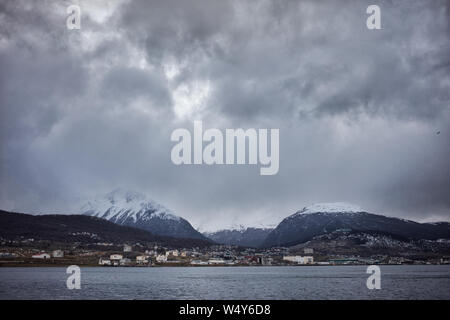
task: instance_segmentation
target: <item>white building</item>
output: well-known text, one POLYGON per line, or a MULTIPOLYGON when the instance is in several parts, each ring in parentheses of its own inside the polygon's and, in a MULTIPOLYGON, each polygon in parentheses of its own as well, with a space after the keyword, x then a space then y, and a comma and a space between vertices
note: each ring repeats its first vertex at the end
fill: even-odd
POLYGON ((170 250, 166 252, 166 256, 170 256, 169 255, 176 257, 179 256, 179 251, 177 250, 170 250))
POLYGON ((64 252, 61 250, 55 250, 52 252, 52 256, 55 258, 63 258, 64 256, 64 252))
POLYGON ((299 264, 313 264, 314 262, 313 257, 311 256, 285 256, 284 255, 283 260, 296 263, 299 264))
POLYGON ((156 256, 157 254, 158 253, 154 250, 146 250, 145 253, 150 256, 156 256))
POLYGON ((111 260, 103 258, 100 258, 99 261, 99 265, 111 265, 111 260))
POLYGON ((167 256, 165 255, 159 255, 156 257, 156 261, 159 262, 167 262, 167 256))
POLYGON ((136 263, 139 264, 146 264, 150 261, 148 261, 149 257, 148 255, 140 255, 142 256, 137 256, 136 259, 136 263))
POLYGON ((315 251, 311 248, 304 248, 304 254, 313 254, 314 252, 315 251))
POLYGON ((39 259, 49 259, 50 257, 50 255, 46 253, 42 253, 38 254, 32 255, 32 258, 39 259))
POLYGON ((132 252, 132 246, 128 245, 124 245, 123 251, 126 252, 132 252))
POLYGON ((123 257, 122 255, 118 254, 113 254, 111 255, 110 256, 110 260, 113 261, 117 260, 120 261, 123 257))

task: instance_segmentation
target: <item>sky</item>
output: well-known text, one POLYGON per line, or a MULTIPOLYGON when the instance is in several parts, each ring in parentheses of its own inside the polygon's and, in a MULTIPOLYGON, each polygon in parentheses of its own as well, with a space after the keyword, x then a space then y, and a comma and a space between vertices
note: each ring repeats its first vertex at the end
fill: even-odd
POLYGON ((214 1, 200 0, 47 1, 8 0, 0 2, 0 209, 29 213, 79 213, 83 203, 94 196, 120 188, 142 192, 186 219, 201 230, 214 230, 240 224, 248 226, 269 226, 310 204, 320 202, 347 202, 356 204, 367 211, 420 221, 450 221, 450 3, 444 0, 348 1, 214 1), (262 177, 256 165, 174 165, 169 157, 172 149, 171 132, 178 127, 193 131, 194 120, 202 121, 204 128, 278 128, 280 133, 279 174, 262 177), (376 3, 381 8, 381 30, 368 30, 366 6, 376 3), (66 25, 67 7, 73 3, 81 8, 81 30, 69 30, 66 25))

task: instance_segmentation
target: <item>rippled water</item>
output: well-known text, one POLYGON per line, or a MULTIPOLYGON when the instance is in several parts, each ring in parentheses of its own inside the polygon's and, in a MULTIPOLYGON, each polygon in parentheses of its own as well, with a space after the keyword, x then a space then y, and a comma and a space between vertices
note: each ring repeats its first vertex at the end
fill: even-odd
POLYGON ((69 290, 66 286, 67 275, 65 268, 56 267, 28 268, 0 268, 0 299, 450 299, 450 266, 381 266, 381 290, 368 290, 366 286, 367 275, 365 266, 323 266, 279 267, 166 267, 144 268, 113 268, 87 267, 81 269, 81 290, 69 290))

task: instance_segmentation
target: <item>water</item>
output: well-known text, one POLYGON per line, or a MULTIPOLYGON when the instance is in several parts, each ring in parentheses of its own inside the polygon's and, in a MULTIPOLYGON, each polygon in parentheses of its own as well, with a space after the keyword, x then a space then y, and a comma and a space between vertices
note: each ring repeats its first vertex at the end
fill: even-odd
POLYGON ((365 266, 317 266, 285 267, 170 267, 144 268, 111 268, 91 267, 81 268, 81 290, 68 290, 66 286, 67 275, 65 268, 55 267, 0 268, 0 299, 450 299, 450 266, 440 265, 417 266, 381 266, 381 290, 368 290, 366 286, 367 275, 365 266))

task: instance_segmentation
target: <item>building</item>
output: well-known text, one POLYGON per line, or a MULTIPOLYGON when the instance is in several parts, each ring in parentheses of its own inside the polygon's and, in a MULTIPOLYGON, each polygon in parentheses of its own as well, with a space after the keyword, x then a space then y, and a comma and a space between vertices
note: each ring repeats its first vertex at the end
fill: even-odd
POLYGON ((49 259, 51 256, 49 254, 45 253, 42 253, 38 254, 32 255, 32 258, 39 259, 49 259))
POLYGON ((114 254, 110 255, 110 260, 113 261, 117 260, 119 261, 124 257, 120 254, 114 254))
POLYGON ((121 260, 120 258, 119 264, 122 266, 130 265, 131 263, 131 259, 127 258, 122 258, 121 260))
POLYGON ((269 257, 261 257, 261 263, 262 265, 266 265, 267 266, 272 265, 273 261, 273 258, 269 257))
POLYGON ((170 250, 166 252, 166 256, 172 255, 170 256, 178 257, 179 255, 179 254, 178 250, 170 250))
POLYGON ((315 251, 311 248, 304 248, 304 254, 306 255, 315 253, 313 252, 315 251))
POLYGON ((120 254, 114 254, 110 255, 111 264, 115 266, 117 266, 121 263, 120 262, 123 258, 124 257, 120 254))
POLYGON ((104 258, 100 258, 99 261, 99 265, 111 265, 111 260, 104 258))
POLYGON ((132 252, 132 246, 128 245, 125 244, 123 248, 123 252, 132 252))
POLYGON ((313 264, 314 262, 313 257, 311 256, 283 256, 283 260, 299 264, 313 264))
POLYGON ((142 256, 137 256, 136 259, 136 263, 139 264, 147 264, 149 261, 149 256, 147 255, 140 255, 142 256))
POLYGON ((440 263, 443 264, 450 264, 450 256, 444 256, 440 259, 440 263))
POLYGON ((156 257, 156 261, 159 262, 167 262, 167 256, 165 255, 159 255, 156 257))
POLYGON ((226 264, 226 261, 223 259, 217 258, 213 258, 208 260, 208 264, 226 264))
POLYGON ((189 251, 184 250, 184 251, 181 252, 181 256, 184 257, 190 256, 189 255, 189 251))
POLYGON ((55 258, 63 258, 64 256, 64 252, 61 250, 55 250, 52 252, 52 256, 55 258))

